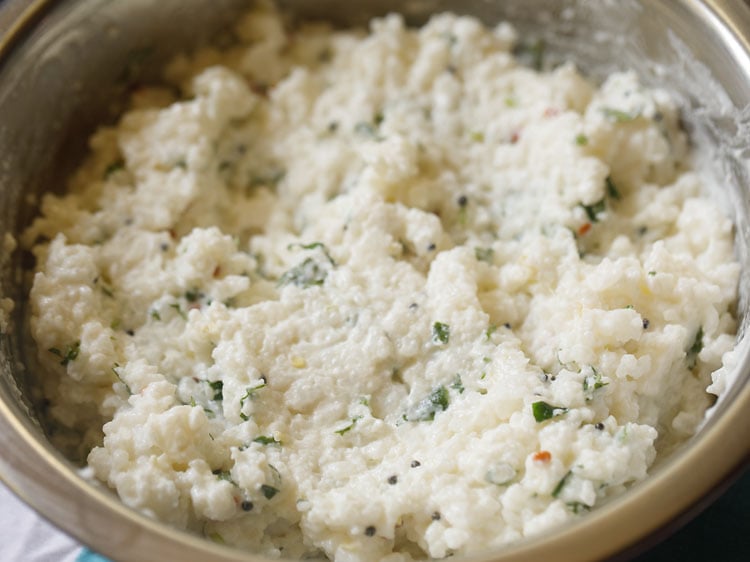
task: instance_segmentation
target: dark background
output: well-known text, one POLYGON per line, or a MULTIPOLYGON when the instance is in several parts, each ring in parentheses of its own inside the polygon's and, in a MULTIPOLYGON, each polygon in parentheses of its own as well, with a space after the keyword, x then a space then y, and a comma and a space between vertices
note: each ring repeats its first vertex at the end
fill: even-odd
POLYGON ((750 560, 750 470, 745 470, 744 474, 717 500, 693 520, 645 553, 635 558, 633 562, 665 562, 669 561, 690 562, 698 561, 743 562, 750 560))

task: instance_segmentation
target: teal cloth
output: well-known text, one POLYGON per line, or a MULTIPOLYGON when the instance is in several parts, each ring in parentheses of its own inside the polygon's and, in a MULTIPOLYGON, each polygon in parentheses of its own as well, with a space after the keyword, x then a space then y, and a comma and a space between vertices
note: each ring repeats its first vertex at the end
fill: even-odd
POLYGON ((83 549, 77 558, 76 562, 110 562, 110 560, 87 549, 83 549))

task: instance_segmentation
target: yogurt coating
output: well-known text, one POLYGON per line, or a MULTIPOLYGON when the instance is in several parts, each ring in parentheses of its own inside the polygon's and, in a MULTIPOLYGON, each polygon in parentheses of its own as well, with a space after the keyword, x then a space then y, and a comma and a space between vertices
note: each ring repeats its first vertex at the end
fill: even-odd
POLYGON ((239 45, 178 58, 166 71, 169 87, 135 91, 131 108, 114 127, 103 127, 90 139, 91 152, 63 196, 45 195, 39 217, 21 238, 38 262, 31 294, 31 322, 58 444, 71 455, 87 455, 88 473, 114 489, 125 504, 173 525, 270 557, 326 557, 341 562, 435 558, 490 550, 572 520, 645 478, 650 465, 692 435, 712 401, 705 388, 735 342, 738 265, 733 255, 733 224, 708 200, 679 125, 679 111, 664 91, 643 88, 634 73, 613 74, 598 88, 568 63, 545 73, 519 64, 511 52, 519 37, 507 23, 490 30, 472 18, 437 14, 421 29, 408 29, 397 14, 373 21, 369 32, 334 31, 318 23, 289 31, 275 9, 263 6, 245 16, 236 29, 239 45))

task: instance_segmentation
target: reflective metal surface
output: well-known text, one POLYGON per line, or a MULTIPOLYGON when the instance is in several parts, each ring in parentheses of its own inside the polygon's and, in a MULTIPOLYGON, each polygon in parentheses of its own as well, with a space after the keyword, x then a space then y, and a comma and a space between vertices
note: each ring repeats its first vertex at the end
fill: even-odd
MULTIPOLYGON (((173 54, 218 37, 246 3, 239 0, 112 0, 46 1, 6 0, 0 12, 0 217, 0 234, 20 232, 34 211, 34 194, 62 188, 66 176, 78 163, 87 137, 98 123, 113 120, 129 87, 157 79, 159 67, 173 54)), ((431 13, 445 9, 477 15, 491 24, 505 18, 514 22, 523 34, 543 35, 551 51, 576 61, 585 72, 599 78, 614 68, 635 68, 647 84, 665 84, 684 107, 684 121, 718 179, 714 194, 737 223, 737 254, 744 266, 739 307, 743 335, 748 323, 750 276, 750 184, 746 160, 750 154, 750 91, 750 8, 738 0, 676 1, 552 0, 359 0, 280 0, 297 18, 322 17, 341 25, 364 24, 372 16, 395 10, 405 13, 409 22, 420 23, 431 13)), ((49 445, 33 412, 33 362, 24 350, 24 252, 17 251, 0 261, 0 295, 15 299, 14 324, 0 340, 0 478, 45 517, 96 550, 117 560, 259 560, 169 528, 122 506, 108 490, 90 485, 77 475, 76 468, 49 445)), ((750 358, 746 341, 735 382, 720 402, 717 411, 690 443, 658 465, 651 479, 574 524, 487 556, 486 560, 598 559, 627 556, 649 536, 708 499, 747 461, 750 450, 750 358)))

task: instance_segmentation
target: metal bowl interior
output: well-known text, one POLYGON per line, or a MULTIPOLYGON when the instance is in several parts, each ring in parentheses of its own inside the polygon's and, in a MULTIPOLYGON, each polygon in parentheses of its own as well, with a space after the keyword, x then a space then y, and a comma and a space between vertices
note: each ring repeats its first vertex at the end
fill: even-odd
MULTIPOLYGON (((736 250, 743 267, 738 308, 742 335, 747 330, 750 280, 750 183, 746 163, 750 150, 750 113, 744 110, 750 102, 750 7, 732 0, 657 2, 631 0, 624 2, 521 0, 408 0, 367 0, 355 3, 344 0, 280 0, 294 18, 328 19, 339 25, 364 25, 371 17, 398 10, 410 23, 422 23, 431 13, 447 10, 476 15, 490 25, 507 18, 525 35, 543 36, 552 55, 575 61, 584 72, 598 79, 613 69, 634 68, 647 84, 668 88, 684 108, 683 118, 704 162, 716 179, 713 193, 736 223, 736 250)), ((158 81, 160 67, 174 54, 217 39, 247 3, 240 0, 190 1, 18 0, 5 2, 0 21, 6 27, 0 50, 0 233, 19 234, 34 214, 36 195, 48 190, 60 190, 86 149, 86 139, 98 124, 114 120, 132 83, 158 81)), ((35 412, 33 363, 23 320, 26 306, 24 269, 29 257, 19 250, 0 259, 1 294, 16 301, 11 326, 0 338, 0 478, 47 519, 98 551, 118 560, 255 560, 259 558, 210 543, 155 522, 123 506, 109 491, 82 480, 75 466, 50 445, 35 412)), ((747 462, 750 451, 750 420, 745 413, 750 406, 750 350, 744 338, 733 383, 698 434, 690 442, 661 461, 650 478, 621 497, 575 523, 548 534, 487 555, 484 559, 540 560, 548 556, 580 560, 627 556, 660 528, 703 503, 747 462)))

